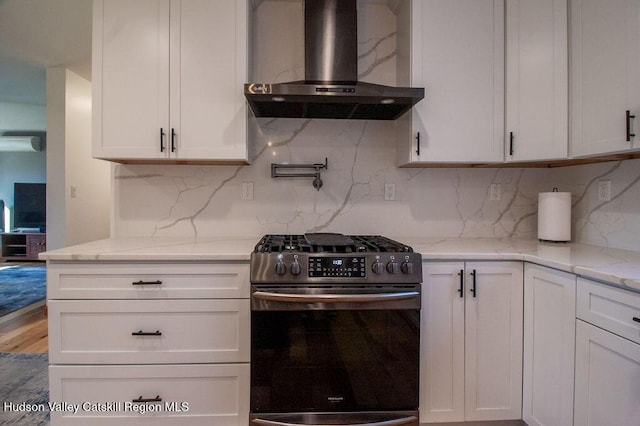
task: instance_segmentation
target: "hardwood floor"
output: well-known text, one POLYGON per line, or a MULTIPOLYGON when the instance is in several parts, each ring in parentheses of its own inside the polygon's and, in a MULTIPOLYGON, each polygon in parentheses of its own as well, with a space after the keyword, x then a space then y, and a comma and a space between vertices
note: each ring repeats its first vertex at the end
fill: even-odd
POLYGON ((7 321, 0 323, 0 352, 48 353, 48 322, 46 314, 46 310, 43 306, 38 308, 22 313, 7 321))

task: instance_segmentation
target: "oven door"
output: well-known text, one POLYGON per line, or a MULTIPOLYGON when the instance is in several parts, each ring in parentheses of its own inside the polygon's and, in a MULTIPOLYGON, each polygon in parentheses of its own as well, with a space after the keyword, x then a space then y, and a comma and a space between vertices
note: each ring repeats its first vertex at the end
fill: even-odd
POLYGON ((400 424, 417 423, 419 374, 420 308, 420 289, 419 285, 377 286, 370 289, 350 286, 315 285, 309 288, 278 286, 253 286, 252 297, 251 330, 251 416, 253 424, 302 424, 400 424), (338 413, 337 418, 326 418, 326 413, 338 413))

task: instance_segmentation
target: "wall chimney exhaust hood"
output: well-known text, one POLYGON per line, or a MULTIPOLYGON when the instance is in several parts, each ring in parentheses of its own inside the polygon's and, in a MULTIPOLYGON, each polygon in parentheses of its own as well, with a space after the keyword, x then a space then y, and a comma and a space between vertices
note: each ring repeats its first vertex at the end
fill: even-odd
POLYGON ((260 83, 249 83, 244 86, 245 96, 256 117, 394 120, 398 118, 424 97, 424 88, 393 87, 362 82, 357 82, 357 19, 356 0, 304 0, 305 52, 305 80, 278 84, 260 83))
POLYGON ((40 137, 36 136, 0 136, 0 152, 37 152, 42 151, 42 143, 40 137))

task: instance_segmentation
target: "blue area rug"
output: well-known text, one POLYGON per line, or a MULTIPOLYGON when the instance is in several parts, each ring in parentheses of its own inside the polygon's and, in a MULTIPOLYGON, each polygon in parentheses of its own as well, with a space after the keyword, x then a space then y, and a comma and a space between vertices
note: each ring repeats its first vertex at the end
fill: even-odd
POLYGON ((46 266, 42 265, 32 266, 28 265, 12 266, 2 266, 0 263, 0 316, 2 316, 19 309, 46 298, 46 266))
POLYGON ((29 353, 14 353, 0 352, 0 425, 45 426, 49 424, 48 396, 48 357, 46 353, 33 354, 29 353), (41 410, 37 409, 27 410, 26 406, 31 407, 46 408, 41 410))

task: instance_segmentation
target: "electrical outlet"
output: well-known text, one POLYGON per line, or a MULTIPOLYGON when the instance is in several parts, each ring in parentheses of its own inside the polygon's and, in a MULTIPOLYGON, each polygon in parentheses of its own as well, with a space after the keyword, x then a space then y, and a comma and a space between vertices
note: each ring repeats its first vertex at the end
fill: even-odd
POLYGON ((395 184, 389 183, 385 183, 384 186, 384 200, 387 201, 395 201, 395 184))
POLYGON ((253 182, 243 182, 242 185, 242 199, 245 200, 253 200, 254 198, 254 193, 253 182))
POLYGON ((70 188, 70 198, 77 198, 77 187, 75 185, 71 185, 70 188))
POLYGON ((501 184, 497 183, 492 183, 490 186, 490 200, 493 201, 500 201, 501 199, 501 184))
POLYGON ((603 202, 607 202, 611 200, 611 184, 610 180, 604 180, 598 182, 598 201, 603 202))

